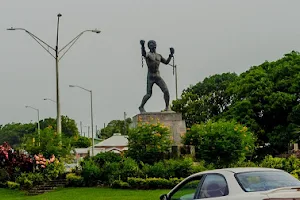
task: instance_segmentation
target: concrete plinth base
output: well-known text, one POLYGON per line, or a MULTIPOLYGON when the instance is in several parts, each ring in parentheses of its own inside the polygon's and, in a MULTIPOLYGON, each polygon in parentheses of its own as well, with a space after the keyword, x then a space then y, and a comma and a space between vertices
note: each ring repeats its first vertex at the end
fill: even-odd
POLYGON ((182 114, 180 113, 176 113, 172 111, 167 111, 169 112, 150 112, 139 114, 133 117, 133 122, 131 125, 132 129, 133 128, 137 127, 138 123, 146 123, 146 122, 151 124, 159 122, 160 123, 170 128, 172 137, 173 137, 173 145, 178 146, 182 145, 181 144, 181 136, 183 136, 186 132, 186 124, 184 120, 182 120, 182 114))

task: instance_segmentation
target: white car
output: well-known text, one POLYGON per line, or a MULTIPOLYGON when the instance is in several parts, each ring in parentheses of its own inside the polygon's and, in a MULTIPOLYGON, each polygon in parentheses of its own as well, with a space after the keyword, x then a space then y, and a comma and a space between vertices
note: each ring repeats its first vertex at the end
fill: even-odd
POLYGON ((160 200, 189 200, 198 199, 221 200, 300 200, 300 181, 298 180, 288 173, 282 170, 266 168, 229 168, 225 169, 219 169, 197 173, 186 178, 173 188, 168 194, 164 194, 160 196, 160 200))

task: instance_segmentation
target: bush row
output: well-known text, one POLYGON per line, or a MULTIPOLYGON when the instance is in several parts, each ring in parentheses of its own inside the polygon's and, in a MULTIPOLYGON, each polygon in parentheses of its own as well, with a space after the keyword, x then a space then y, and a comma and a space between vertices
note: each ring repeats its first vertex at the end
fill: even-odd
POLYGON ((144 179, 140 178, 128 178, 128 186, 129 184, 130 188, 139 189, 171 189, 183 180, 183 178, 172 178, 168 179, 160 178, 148 178, 144 179))
MULTIPOLYGON (((186 177, 193 173, 203 171, 213 167, 206 166, 203 162, 195 164, 191 158, 187 158, 179 160, 169 159, 171 160, 166 160, 155 163, 152 165, 142 163, 138 163, 131 158, 124 157, 119 160, 115 161, 117 159, 111 159, 105 163, 105 161, 97 162, 101 159, 86 159, 82 164, 82 170, 80 174, 83 178, 87 186, 95 185, 96 183, 100 181, 104 184, 108 185, 112 184, 116 180, 120 180, 124 182, 127 182, 128 177, 146 178, 150 177, 167 179, 174 178, 179 178, 186 177)), ((79 173, 76 174, 79 175, 79 173)))
MULTIPOLYGON (((82 171, 69 175, 69 179, 73 181, 72 185, 82 185, 91 186, 99 183, 107 185, 114 185, 126 188, 128 183, 130 187, 136 188, 133 183, 130 183, 128 177, 132 177, 141 178, 138 180, 148 180, 149 177, 160 178, 163 180, 170 180, 173 178, 183 178, 195 173, 215 168, 213 164, 207 164, 204 162, 195 162, 190 158, 186 158, 178 160, 171 159, 158 162, 151 165, 137 162, 131 158, 123 157, 120 155, 112 153, 101 153, 92 158, 85 159, 82 164, 82 171)), ((300 175, 300 159, 298 159, 294 156, 287 158, 280 158, 268 156, 260 163, 255 163, 248 161, 233 163, 228 167, 262 167, 282 169, 290 173, 299 179, 300 175)))
POLYGON ((68 186, 75 187, 80 187, 84 186, 84 181, 83 177, 79 176, 81 175, 77 175, 74 173, 70 173, 66 175, 66 178, 68 186))
MULTIPOLYGON (((112 182, 109 186, 113 188, 120 189, 170 189, 177 185, 179 182, 183 180, 183 178, 173 178, 169 179, 159 178, 145 178, 147 179, 130 177, 126 180, 128 181, 116 180, 112 181, 112 182)), ((67 175, 68 186, 71 187, 81 187, 86 186, 83 177, 77 175, 73 173, 71 173, 67 175)))
MULTIPOLYGON (((177 185, 179 182, 183 180, 183 178, 172 178, 168 179, 160 178, 145 178, 147 179, 130 177, 126 180, 128 181, 116 180, 112 181, 112 182, 109 186, 113 188, 120 189, 170 189, 177 185)), ((80 187, 85 186, 83 178, 73 173, 67 174, 68 186, 73 187, 80 187)))

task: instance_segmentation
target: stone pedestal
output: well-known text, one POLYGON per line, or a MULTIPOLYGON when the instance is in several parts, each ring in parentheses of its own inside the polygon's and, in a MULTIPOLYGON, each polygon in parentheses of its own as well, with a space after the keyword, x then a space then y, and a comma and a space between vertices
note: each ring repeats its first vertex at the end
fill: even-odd
POLYGON ((186 124, 184 120, 182 120, 182 114, 180 113, 176 113, 172 111, 168 112, 150 112, 139 114, 133 117, 133 121, 131 125, 132 128, 135 128, 138 124, 138 122, 143 123, 147 122, 151 124, 159 122, 160 123, 170 128, 171 134, 173 138, 173 146, 180 146, 181 144, 181 136, 183 136, 186 132, 186 124))

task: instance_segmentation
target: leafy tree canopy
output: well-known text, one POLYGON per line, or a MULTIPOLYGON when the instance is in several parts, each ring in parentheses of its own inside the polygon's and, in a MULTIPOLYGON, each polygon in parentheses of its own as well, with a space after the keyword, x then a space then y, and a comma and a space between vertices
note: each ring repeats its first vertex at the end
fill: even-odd
POLYGON ((255 149, 255 141, 256 139, 254 135, 247 127, 233 121, 225 121, 221 120, 216 122, 212 122, 211 120, 206 123, 196 124, 192 126, 192 127, 184 137, 184 144, 189 145, 194 145, 196 149, 196 158, 207 161, 209 163, 213 163, 219 167, 225 167, 232 163, 245 160, 246 156, 251 156, 255 149))
POLYGON ((198 123, 205 122, 213 117, 218 115, 223 112, 227 110, 231 102, 231 94, 228 93, 227 90, 228 85, 232 83, 238 76, 234 73, 225 73, 221 74, 217 74, 204 79, 203 82, 200 82, 193 86, 191 86, 182 92, 181 99, 173 101, 173 105, 172 110, 182 113, 183 117, 187 123, 187 127, 191 127, 193 124, 198 123))
POLYGON ((188 127, 197 124, 211 120, 215 121, 221 119, 230 120, 234 119, 248 127, 254 132, 260 145, 270 144, 269 148, 276 154, 282 153, 288 149, 288 144, 292 141, 299 141, 299 132, 294 129, 299 126, 300 120, 300 107, 299 103, 300 99, 300 53, 292 51, 279 60, 271 62, 265 62, 258 66, 253 66, 247 71, 238 76, 233 73, 224 73, 211 76, 183 91, 181 98, 173 102, 173 110, 182 113, 188 127))
POLYGON ((123 135, 128 132, 129 126, 132 122, 131 118, 127 118, 126 121, 126 130, 124 127, 124 120, 113 120, 108 123, 106 127, 101 129, 100 134, 97 136, 102 139, 106 139, 110 137, 115 133, 121 133, 123 135))
POLYGON ((132 158, 138 162, 142 161, 143 163, 147 163, 152 164, 159 161, 163 159, 169 151, 171 147, 171 136, 169 128, 168 128, 161 124, 157 123, 158 124, 153 124, 139 123, 137 127, 130 130, 128 136, 128 150, 127 155, 132 158))
MULTIPOLYGON (((0 143, 7 142, 12 146, 15 148, 20 146, 24 137, 30 134, 37 133, 37 123, 30 123, 26 124, 18 123, 9 123, 11 124, 0 125, 0 143)), ((65 136, 70 137, 78 136, 80 134, 79 133, 75 120, 71 119, 70 118, 66 116, 62 116, 62 132, 63 132, 65 136)), ((40 121, 40 126, 41 130, 43 130, 49 127, 50 127, 54 130, 56 130, 56 119, 52 118, 48 118, 40 121)))

